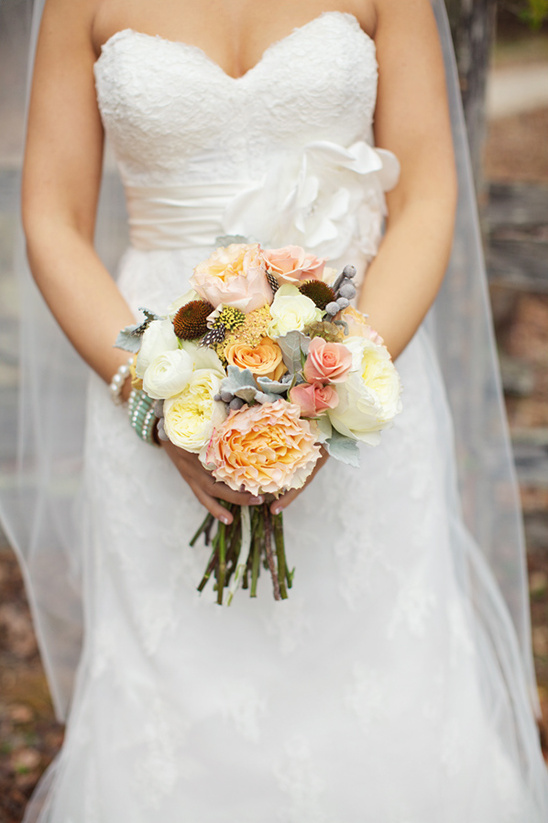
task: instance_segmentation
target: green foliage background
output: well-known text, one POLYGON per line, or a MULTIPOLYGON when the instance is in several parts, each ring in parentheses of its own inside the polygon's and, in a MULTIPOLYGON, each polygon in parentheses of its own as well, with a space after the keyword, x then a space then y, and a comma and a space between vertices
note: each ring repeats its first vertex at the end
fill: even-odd
POLYGON ((501 3, 502 6, 514 12, 525 22, 537 30, 548 17, 548 0, 523 0, 520 2, 505 2, 501 3))

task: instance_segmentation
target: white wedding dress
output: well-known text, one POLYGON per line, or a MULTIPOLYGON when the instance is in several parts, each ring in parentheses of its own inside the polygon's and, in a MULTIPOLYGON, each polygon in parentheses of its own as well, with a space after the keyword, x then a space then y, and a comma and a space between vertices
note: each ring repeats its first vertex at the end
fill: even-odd
MULTIPOLYGON (((213 590, 195 591, 210 552, 187 542, 205 514, 164 453, 141 442, 128 425, 126 410, 112 405, 106 385, 92 377, 89 393, 84 505, 80 514, 86 539, 84 563, 85 644, 65 740, 39 820, 50 823, 542 823, 548 819, 547 784, 525 686, 502 675, 485 631, 465 595, 464 555, 472 549, 455 507, 452 432, 441 377, 425 331, 420 329, 398 362, 404 388, 404 410, 377 449, 364 449, 359 471, 331 460, 285 514, 287 555, 296 572, 288 602, 274 602, 265 572, 256 600, 240 591, 230 609, 215 606, 213 590)), ((95 68, 99 107, 127 189, 132 243, 123 260, 118 284, 135 312, 142 306, 161 312, 186 289, 193 265, 210 254, 216 237, 252 225, 275 226, 263 242, 305 240, 363 268, 378 239, 382 217, 382 170, 365 180, 356 159, 370 135, 376 96, 377 68, 374 44, 351 15, 328 11, 269 48, 255 67, 239 79, 229 77, 198 48, 129 30, 118 32, 106 43, 95 68), (283 211, 302 207, 302 224, 275 225, 283 211), (284 204, 284 186, 293 174, 300 187, 284 204), (320 182, 313 204, 305 195, 311 180, 320 182), (326 159, 341 155, 340 178, 326 159), (265 214, 254 224, 261 197, 265 214)))

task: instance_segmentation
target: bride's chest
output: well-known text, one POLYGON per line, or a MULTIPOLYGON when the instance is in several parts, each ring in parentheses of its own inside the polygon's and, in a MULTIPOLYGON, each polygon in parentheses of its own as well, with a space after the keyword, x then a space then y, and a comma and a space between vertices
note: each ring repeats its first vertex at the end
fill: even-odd
POLYGON ((376 97, 377 69, 374 43, 361 29, 353 16, 337 12, 328 12, 316 18, 268 48, 258 63, 243 76, 236 79, 228 75, 202 51, 196 47, 126 29, 114 35, 105 45, 95 68, 98 102, 105 125, 122 160, 124 154, 148 156, 177 152, 187 156, 208 150, 234 153, 254 145, 257 151, 268 152, 268 143, 298 147, 312 140, 328 139, 346 146, 367 134, 371 126, 376 97))

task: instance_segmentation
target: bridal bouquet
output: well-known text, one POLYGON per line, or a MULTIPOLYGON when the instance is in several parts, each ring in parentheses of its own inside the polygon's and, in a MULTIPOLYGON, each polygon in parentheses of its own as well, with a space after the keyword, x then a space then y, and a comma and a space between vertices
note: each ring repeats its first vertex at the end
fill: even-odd
POLYGON ((120 333, 116 345, 135 353, 134 387, 160 403, 162 434, 183 450, 197 454, 206 469, 233 490, 266 496, 269 502, 253 508, 224 503, 234 516, 230 526, 216 521, 209 513, 191 541, 192 546, 202 533, 213 551, 198 590, 202 590, 213 575, 216 582, 217 601, 222 604, 226 589, 228 604, 240 585, 255 597, 261 565, 270 571, 275 599, 285 599, 294 577, 286 562, 281 514, 275 516, 269 511, 272 500, 287 491, 303 487, 324 449, 333 457, 357 467, 360 442, 376 446, 382 429, 389 425, 400 410, 400 380, 383 341, 350 304, 355 294, 353 266, 346 266, 339 276, 320 259, 295 246, 265 251, 258 244, 234 243, 217 249, 209 259, 197 265, 190 280, 193 290, 176 300, 161 317, 143 308, 147 319, 141 325, 128 327, 120 333))

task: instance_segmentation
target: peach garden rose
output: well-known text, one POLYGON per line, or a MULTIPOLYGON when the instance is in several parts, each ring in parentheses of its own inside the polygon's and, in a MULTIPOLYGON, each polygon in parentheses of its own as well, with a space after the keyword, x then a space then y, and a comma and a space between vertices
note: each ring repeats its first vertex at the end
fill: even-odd
POLYGON ((290 245, 282 248, 265 250, 262 255, 268 269, 281 283, 297 284, 312 279, 321 280, 325 265, 325 260, 307 252, 300 246, 290 245))
POLYGON ((233 244, 219 248, 205 261, 196 266, 189 282, 199 295, 214 306, 222 305, 235 307, 246 313, 272 303, 273 293, 266 276, 266 267, 261 255, 259 244, 233 244))
POLYGON ((243 487, 254 495, 273 493, 301 488, 312 471, 321 453, 316 434, 308 421, 300 419, 300 407, 281 399, 273 403, 244 407, 238 411, 232 411, 223 423, 215 428, 208 447, 205 462, 207 468, 213 467, 213 475, 236 491, 243 487))

